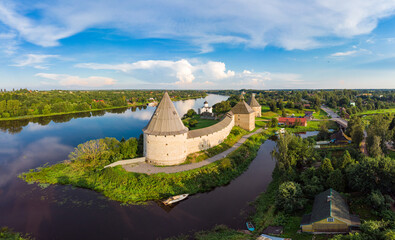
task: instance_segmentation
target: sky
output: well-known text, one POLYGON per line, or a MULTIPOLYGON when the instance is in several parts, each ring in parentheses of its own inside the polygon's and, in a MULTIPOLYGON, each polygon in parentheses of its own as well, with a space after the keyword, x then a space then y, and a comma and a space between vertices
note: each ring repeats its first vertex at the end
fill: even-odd
POLYGON ((9 90, 23 88, 42 90, 53 89, 272 89, 328 89, 395 88, 395 0, 302 0, 298 1, 286 0, 200 0, 196 1, 176 0, 157 1, 141 0, 0 0, 0 88, 9 90))

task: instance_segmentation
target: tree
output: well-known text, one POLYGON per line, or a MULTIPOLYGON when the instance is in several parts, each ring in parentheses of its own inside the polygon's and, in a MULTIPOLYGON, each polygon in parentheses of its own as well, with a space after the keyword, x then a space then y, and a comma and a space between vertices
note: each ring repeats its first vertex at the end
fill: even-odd
POLYGON ((73 152, 70 153, 69 158, 71 161, 78 162, 84 165, 93 165, 97 163, 98 161, 103 160, 108 160, 109 150, 109 148, 103 139, 98 139, 96 140, 91 140, 82 144, 80 144, 75 148, 73 152))
POLYGON ((2 100, 4 101, 0 101, 0 115, 7 110, 6 107, 6 100, 2 100))
POLYGON ((190 119, 188 125, 191 127, 195 127, 198 123, 199 122, 195 119, 190 119))
POLYGON ((354 158, 353 160, 349 152, 347 151, 349 150, 346 150, 343 155, 342 162, 340 166, 341 169, 344 169, 350 165, 355 163, 355 162, 354 158))
POLYGON ((276 118, 272 118, 270 124, 271 127, 277 127, 278 125, 278 119, 276 118))
POLYGON ((351 189, 362 192, 370 192, 376 189, 380 190, 383 193, 390 193, 395 191, 395 161, 388 157, 380 157, 376 158, 364 158, 357 164, 352 165, 346 169, 347 181, 351 189))
POLYGON ((184 118, 187 118, 192 117, 196 115, 197 115, 197 114, 194 109, 189 109, 185 115, 184 114, 184 118))
POLYGON ((356 143, 359 146, 362 141, 363 141, 364 137, 364 128, 362 124, 354 125, 350 135, 351 135, 352 141, 356 143))
POLYGON ((327 158, 325 158, 322 163, 320 167, 320 171, 325 178, 327 178, 332 171, 334 171, 334 169, 332 165, 331 160, 327 158))
POLYGON ((281 210, 283 210, 288 213, 290 213, 298 209, 302 209, 307 200, 303 198, 303 196, 301 188, 299 184, 291 181, 289 181, 281 184, 279 187, 276 200, 276 207, 281 210))
POLYGON ((271 111, 274 112, 278 111, 277 110, 277 105, 275 101, 273 100, 269 102, 269 106, 271 111))
POLYGON ((383 155, 382 149, 381 146, 381 137, 379 136, 373 136, 373 141, 369 148, 369 154, 373 157, 378 157, 383 155))
POLYGON ((320 126, 320 130, 318 134, 317 135, 317 139, 318 141, 323 140, 329 139, 330 135, 328 127, 326 123, 325 123, 320 126))
POLYGON ((326 182, 327 186, 336 190, 336 191, 343 192, 345 188, 345 181, 342 173, 341 170, 337 169, 335 170, 330 172, 326 182))

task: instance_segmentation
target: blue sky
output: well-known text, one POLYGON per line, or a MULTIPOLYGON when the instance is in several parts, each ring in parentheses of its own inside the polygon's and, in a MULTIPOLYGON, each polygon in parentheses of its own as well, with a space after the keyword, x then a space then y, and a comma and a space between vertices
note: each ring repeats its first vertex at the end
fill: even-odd
POLYGON ((333 0, 323 1, 303 0, 299 1, 281 0, 239 0, 223 1, 211 0, 189 1, 170 0, 166 1, 76 0, 0 0, 0 88, 59 89, 118 89, 122 88, 169 89, 277 89, 366 88, 395 88, 395 2, 391 0, 333 0))

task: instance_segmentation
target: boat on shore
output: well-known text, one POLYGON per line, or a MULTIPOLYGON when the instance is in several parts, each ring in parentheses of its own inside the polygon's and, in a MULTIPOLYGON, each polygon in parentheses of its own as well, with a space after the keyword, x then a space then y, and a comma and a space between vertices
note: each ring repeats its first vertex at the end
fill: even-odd
POLYGON ((254 231, 255 229, 255 228, 251 222, 246 222, 247 229, 250 231, 254 231))
POLYGON ((173 196, 163 201, 162 203, 166 205, 170 205, 183 200, 187 198, 190 195, 188 194, 180 194, 182 195, 173 196))

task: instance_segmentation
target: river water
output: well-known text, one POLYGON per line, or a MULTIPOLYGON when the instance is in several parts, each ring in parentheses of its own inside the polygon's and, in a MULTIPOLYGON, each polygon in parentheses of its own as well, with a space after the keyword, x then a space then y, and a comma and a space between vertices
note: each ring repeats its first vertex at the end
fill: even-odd
MULTIPOLYGON (((209 192, 191 196, 172 208, 165 208, 153 202, 143 205, 125 205, 107 199, 100 194, 90 190, 54 185, 45 188, 36 184, 28 184, 17 178, 18 174, 46 163, 53 164, 66 159, 68 154, 80 143, 93 139, 105 137, 127 138, 137 137, 142 133, 141 129, 147 124, 155 108, 148 107, 133 109, 120 109, 107 112, 104 111, 30 120, 4 122, 0 123, 0 160, 0 226, 8 226, 19 232, 29 233, 37 239, 160 239, 181 234, 186 234, 205 229, 210 229, 217 224, 224 224, 232 228, 245 229, 245 220, 251 208, 249 204, 264 190, 270 182, 275 163, 269 154, 275 145, 274 141, 268 140, 261 146, 256 158, 245 172, 226 186, 216 188, 209 192)), ((228 97, 218 95, 210 95, 203 99, 174 102, 181 117, 188 109, 201 107, 206 99, 212 105, 228 97)))

